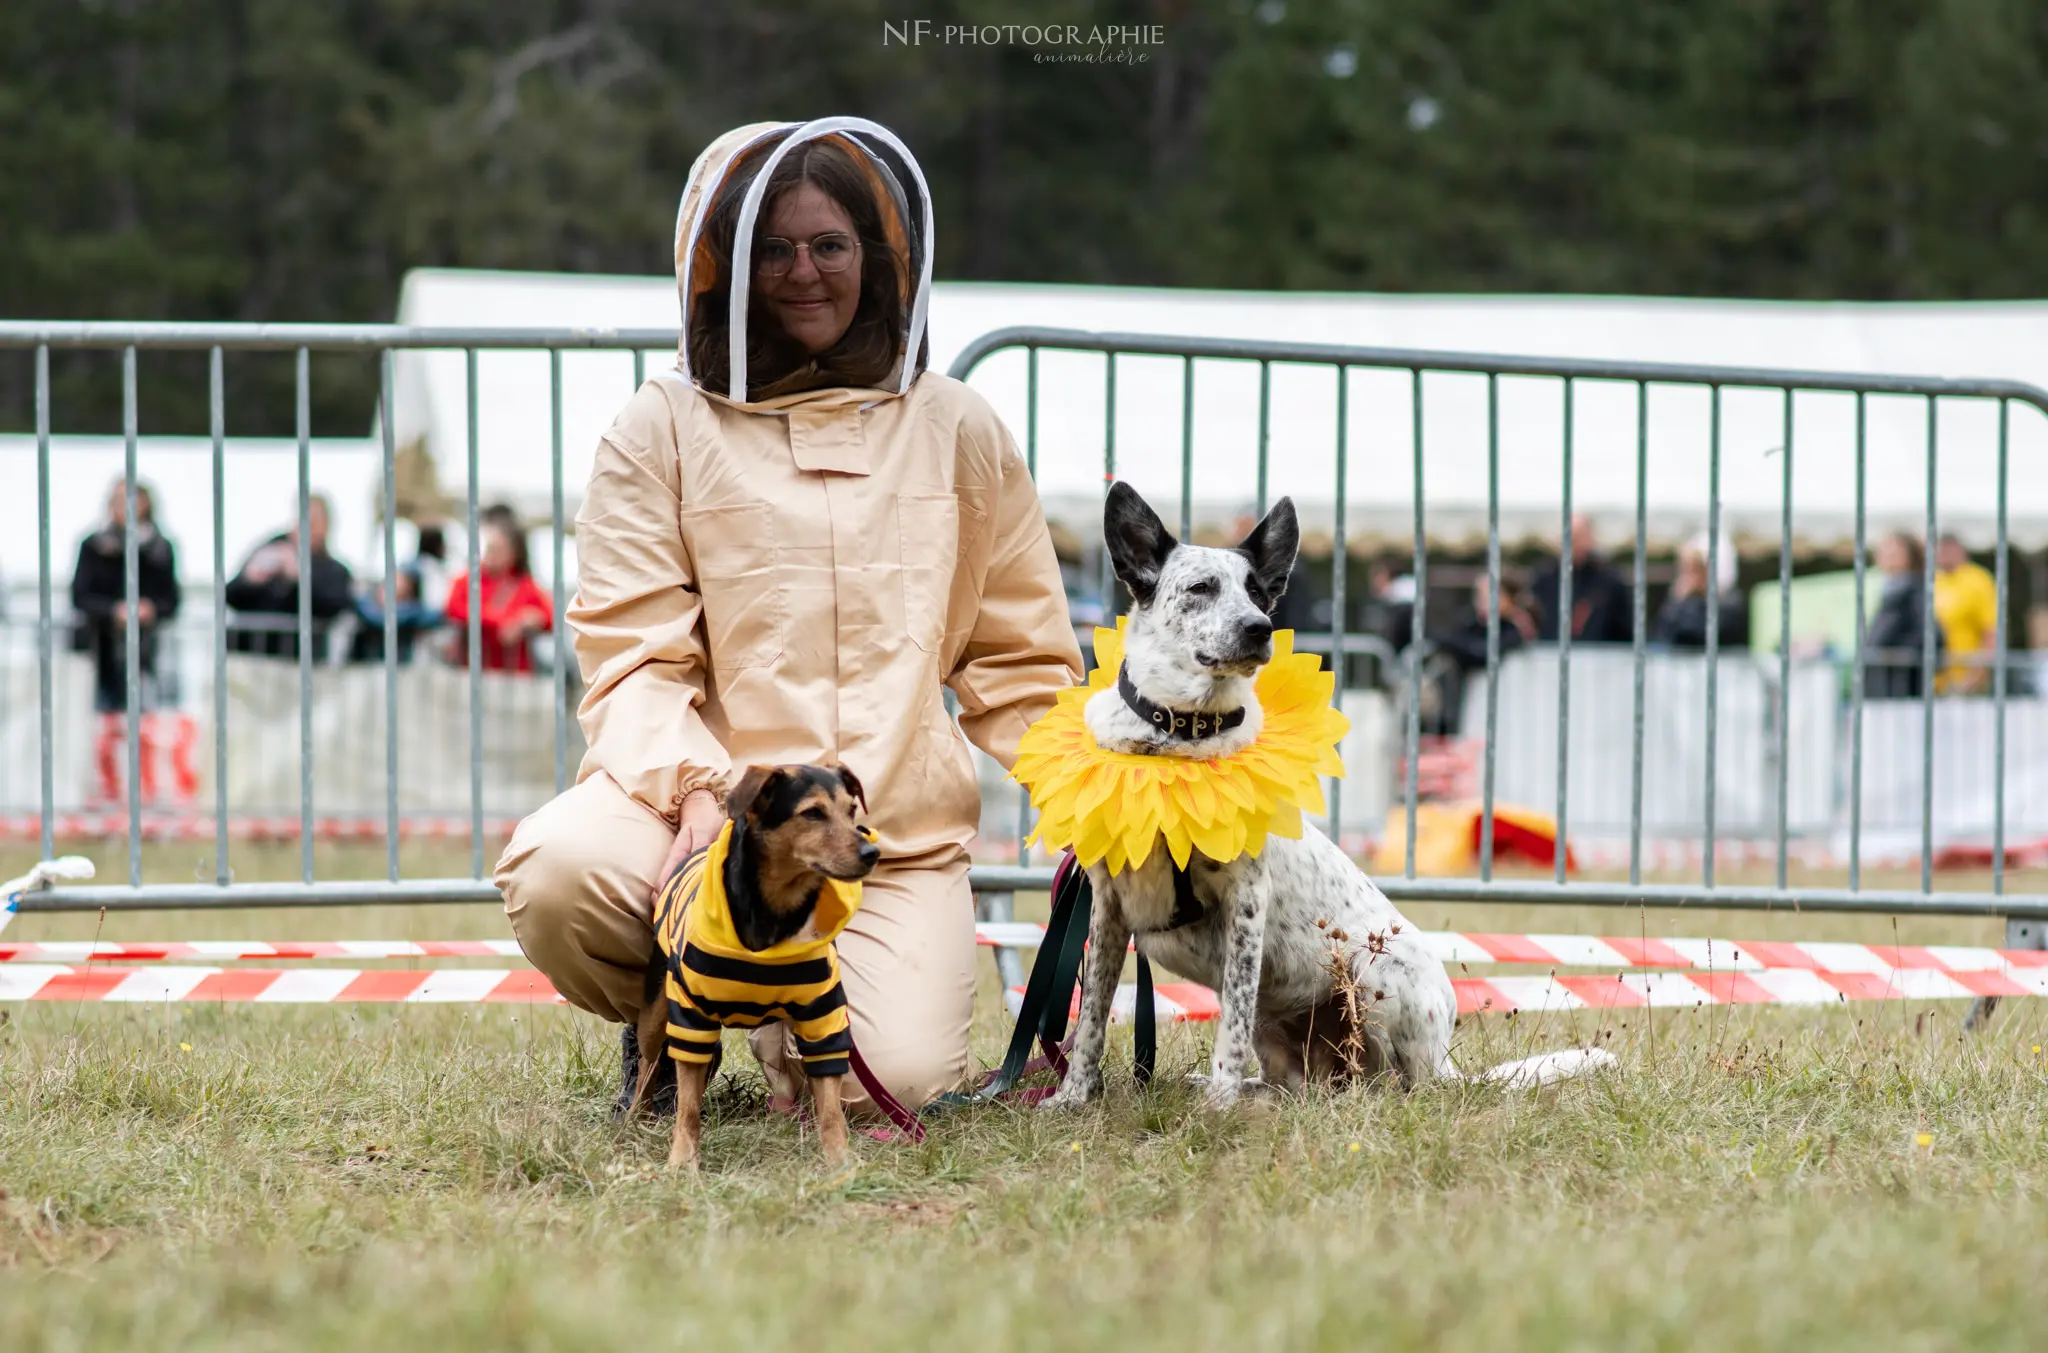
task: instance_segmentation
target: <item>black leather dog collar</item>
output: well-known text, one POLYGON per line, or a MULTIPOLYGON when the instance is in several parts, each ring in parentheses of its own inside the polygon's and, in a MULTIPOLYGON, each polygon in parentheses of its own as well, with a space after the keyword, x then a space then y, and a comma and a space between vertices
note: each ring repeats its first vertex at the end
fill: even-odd
POLYGON ((1158 731, 1170 737, 1185 741, 1198 741, 1239 727, 1247 716, 1243 707, 1221 712, 1190 712, 1176 711, 1151 701, 1139 693, 1129 677, 1127 667, 1119 667, 1118 690, 1126 705, 1158 731))

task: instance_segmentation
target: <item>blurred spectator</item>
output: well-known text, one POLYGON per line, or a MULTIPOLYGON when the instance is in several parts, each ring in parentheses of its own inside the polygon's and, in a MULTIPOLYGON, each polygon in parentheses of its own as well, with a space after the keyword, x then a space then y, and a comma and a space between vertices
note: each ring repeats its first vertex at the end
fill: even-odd
MULTIPOLYGON (((1971 561, 1960 540, 1951 533, 1939 538, 1936 554, 1936 574, 1933 597, 1935 615, 1951 658, 1970 656, 1991 657, 1995 649, 1997 629, 2000 623, 1996 582, 1992 572, 1971 561)), ((1988 667, 1954 662, 1937 676, 1936 689, 1941 694, 1965 694, 1990 690, 1992 673, 1988 667)))
POLYGON ((1374 563, 1368 575, 1367 597, 1363 615, 1364 630, 1385 640, 1395 653, 1399 653, 1407 648, 1412 640, 1415 593, 1415 581, 1410 573, 1396 576, 1388 563, 1374 563))
MULTIPOLYGON (((1632 593, 1629 586, 1598 549, 1593 524, 1587 516, 1575 515, 1572 519, 1573 552, 1571 637, 1578 643, 1630 643, 1633 639, 1632 593)), ((1545 643, 1558 641, 1561 564, 1553 559, 1538 566, 1530 587, 1537 626, 1536 638, 1545 643)))
MULTIPOLYGON (((119 749, 127 733, 122 715, 127 711, 126 483, 117 481, 110 491, 106 522, 81 542, 72 579, 72 604, 77 614, 76 647, 93 655, 95 672, 94 707, 101 719, 95 750, 97 800, 109 803, 120 795, 119 749)), ((136 508, 138 661, 142 723, 141 788, 145 798, 156 798, 156 750, 164 738, 153 712, 171 702, 158 677, 158 628, 176 616, 181 598, 174 545, 156 529, 151 488, 139 482, 135 487, 136 508)), ((174 738, 173 769, 181 799, 196 795, 198 776, 188 739, 174 738)))
MULTIPOLYGON (((1922 694, 1921 652, 1928 613, 1923 576, 1924 558, 1919 540, 1905 533, 1896 531, 1879 540, 1874 559, 1884 579, 1880 603, 1865 632, 1864 685, 1866 697, 1874 699, 1918 699, 1922 694)), ((1933 629, 1938 654, 1945 642, 1938 624, 1933 629)))
MULTIPOLYGON (((1707 640, 1708 598, 1707 538, 1703 535, 1687 543, 1679 552, 1677 580, 1656 617, 1651 639, 1675 649, 1704 649, 1707 640)), ((1725 544, 1721 553, 1722 581, 1718 591, 1718 644, 1721 651, 1746 647, 1749 642, 1749 621, 1746 602, 1734 584, 1731 550, 1725 544)))
MULTIPOLYGON (((531 575, 527 539, 510 507, 492 506, 480 516, 480 665, 484 670, 529 673, 533 668, 528 638, 553 628, 550 601, 531 575)), ((466 571, 452 581, 443 613, 452 631, 454 661, 465 665, 468 660, 469 581, 466 571)))
MULTIPOLYGON (((118 481, 110 491, 106 522, 80 543, 72 581, 72 604, 78 616, 77 647, 93 654, 95 662, 95 710, 103 714, 126 711, 125 484, 118 481)), ((137 520, 139 661, 146 707, 154 703, 158 625, 175 617, 181 598, 174 545, 157 530, 153 515, 153 494, 148 486, 138 483, 135 489, 137 520)))
MULTIPOLYGON (((296 621, 300 604, 299 547, 297 524, 258 547, 224 589, 230 608, 253 615, 278 617, 282 623, 271 626, 230 626, 228 639, 231 651, 294 659, 299 655, 296 621)), ((324 496, 312 497, 308 513, 311 568, 310 603, 313 625, 313 657, 325 660, 329 624, 352 607, 352 578, 349 569, 327 552, 329 508, 324 496)))
MULTIPOLYGON (((1459 730, 1465 687, 1471 673, 1486 670, 1490 585, 1484 574, 1474 581, 1471 605, 1431 644, 1432 651, 1426 665, 1426 677, 1433 690, 1425 697, 1423 732, 1441 735, 1453 735, 1459 730)), ((1510 653, 1537 639, 1537 620, 1520 602, 1511 588, 1503 587, 1499 631, 1499 653, 1503 662, 1510 653)))
POLYGON ((419 598, 428 610, 435 611, 436 599, 445 597, 450 577, 447 559, 447 548, 444 526, 437 521, 420 524, 413 558, 409 567, 415 578, 419 598))
MULTIPOLYGON (((445 540, 439 525, 421 527, 412 559, 400 565, 395 577, 397 662, 410 663, 419 637, 443 623, 442 613, 427 598, 446 595, 445 540)), ((383 661, 386 588, 380 581, 369 594, 356 600, 356 611, 360 624, 350 649, 351 662, 379 662, 383 661)))

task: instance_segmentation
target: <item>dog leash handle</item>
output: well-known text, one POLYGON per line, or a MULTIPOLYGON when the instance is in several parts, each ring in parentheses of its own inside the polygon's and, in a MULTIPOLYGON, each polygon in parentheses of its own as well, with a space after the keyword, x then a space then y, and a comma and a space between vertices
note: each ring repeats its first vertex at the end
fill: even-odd
POLYGON ((1133 1014, 1134 1056, 1134 1077, 1141 1087, 1151 1084, 1154 1074, 1156 1054, 1156 1016, 1153 979, 1150 962, 1141 951, 1137 956, 1137 983, 1136 1002, 1133 1014))
POLYGON ((1060 1045, 1078 976, 1092 909, 1092 895, 1085 872, 1068 852, 1055 870, 1047 929, 1027 981, 1012 1037, 1002 1063, 975 1091, 944 1095, 931 1107, 946 1108, 991 1101, 1009 1092, 1032 1067, 1032 1045, 1039 1042, 1049 1067, 1063 1077, 1067 1067, 1060 1045))

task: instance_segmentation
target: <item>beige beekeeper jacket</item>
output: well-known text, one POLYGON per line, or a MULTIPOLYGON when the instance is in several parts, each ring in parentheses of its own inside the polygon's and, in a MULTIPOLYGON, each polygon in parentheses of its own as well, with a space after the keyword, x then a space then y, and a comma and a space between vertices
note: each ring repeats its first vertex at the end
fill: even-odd
MULTIPOLYGON (((574 787, 519 825, 496 871, 512 926, 527 955, 575 1005, 617 1022, 635 1019, 652 938, 651 895, 689 790, 726 787, 748 763, 843 761, 863 780, 883 858, 839 947, 857 1047, 905 1102, 921 1103, 964 1078, 976 962, 966 856, 981 810, 968 742, 1009 767, 1020 735, 1082 671, 1056 559, 1034 488, 1014 442, 983 398, 962 383, 922 369, 930 220, 914 160, 873 124, 839 120, 746 127, 721 138, 697 162, 679 214, 678 273, 685 298, 704 290, 710 255, 696 248, 697 224, 736 157, 827 134, 868 157, 891 235, 903 239, 906 356, 885 389, 824 388, 748 404, 743 354, 731 372, 670 371, 645 383, 601 440, 577 524, 578 592, 567 614, 586 690, 579 716, 589 745, 574 787), (958 696, 958 725, 942 703, 945 686, 958 696)), ((793 1095, 800 1079, 788 1041, 771 1029, 753 1045, 778 1092, 793 1095)), ((744 314, 744 285, 733 285, 731 307, 744 314)))

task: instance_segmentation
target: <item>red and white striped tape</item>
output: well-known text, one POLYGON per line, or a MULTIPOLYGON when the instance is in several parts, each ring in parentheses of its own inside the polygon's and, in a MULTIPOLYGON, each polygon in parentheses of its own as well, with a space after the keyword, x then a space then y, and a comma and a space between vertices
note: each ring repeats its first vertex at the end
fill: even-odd
POLYGON ((331 1003, 501 1003, 556 1004, 563 1000, 544 976, 530 969, 378 970, 312 968, 285 970, 164 965, 145 968, 24 964, 0 968, 0 1001, 66 1001, 146 1003, 184 1002, 331 1003))
MULTIPOLYGON (((1453 979, 1458 1011, 1464 1014, 1744 1005, 1823 1006, 1865 1001, 1962 999, 1980 996, 2048 996, 2048 970, 2033 968, 2012 974, 1980 973, 1951 974, 1924 970, 1903 970, 1885 974, 1785 970, 1750 973, 1637 973, 1572 977, 1503 977, 1484 979, 1453 979)), ((1191 984, 1161 984, 1155 991, 1155 1009, 1162 1022, 1208 1022, 1220 1012, 1216 995, 1209 989, 1191 984)), ((1127 1022, 1136 1006, 1136 987, 1120 985, 1111 1018, 1127 1022)), ((1011 988, 1007 994, 1012 1015, 1020 1008, 1023 988, 1011 988)))
MULTIPOLYGON (((407 970, 230 968, 165 964, 148 967, 23 964, 0 968, 0 1001, 343 1003, 559 1003, 561 998, 543 975, 531 970, 477 969, 407 970)), ((1959 999, 1971 996, 2048 996, 2048 969, 2028 968, 2001 974, 1899 970, 1883 974, 1806 971, 1625 973, 1612 975, 1453 979, 1461 1013, 1749 1004, 1812 1006, 1858 1001, 1959 999)), ((1155 993, 1159 1018, 1174 1022, 1204 1022, 1216 1018, 1216 994, 1194 983, 1161 983, 1155 993)), ((1127 1019, 1135 1005, 1135 987, 1125 986, 1116 995, 1116 1018, 1127 1019)), ((1009 994, 1013 1012, 1023 993, 1015 988, 1009 994)))
POLYGON ((1506 977, 1453 980, 1461 1013, 1759 1004, 1810 1006, 1859 1001, 1960 999, 1981 996, 2048 996, 2048 969, 2034 967, 1997 972, 1951 972, 1903 968, 1886 972, 1834 972, 1790 969, 1747 972, 1690 972, 1632 973, 1591 976, 1506 977))
MULTIPOLYGON (((1448 965, 1509 964, 1606 969, 1666 969, 1711 972, 1801 971, 1876 975, 1904 971, 1974 974, 2048 968, 2048 950, 2013 950, 1963 946, 1885 946, 1835 942, 1731 941, 1721 939, 1608 937, 1550 934, 1424 932, 1418 936, 1433 955, 1448 965)), ((425 957, 523 957, 514 939, 477 940, 207 941, 118 942, 60 941, 0 943, 0 962, 135 962, 347 959, 362 960, 425 957)), ((987 947, 1034 948, 1043 942, 1044 926, 1028 922, 981 922, 976 925, 977 943, 987 947)))
POLYGON ((1961 973, 2002 973, 2017 969, 2048 968, 2048 951, 1959 946, 1886 946, 1836 942, 1732 941, 1718 939, 1602 937, 1572 935, 1421 932, 1419 938, 1445 964, 1521 964, 1563 967, 1680 969, 1711 972, 1789 970, 1874 974, 1902 971, 1961 973))

